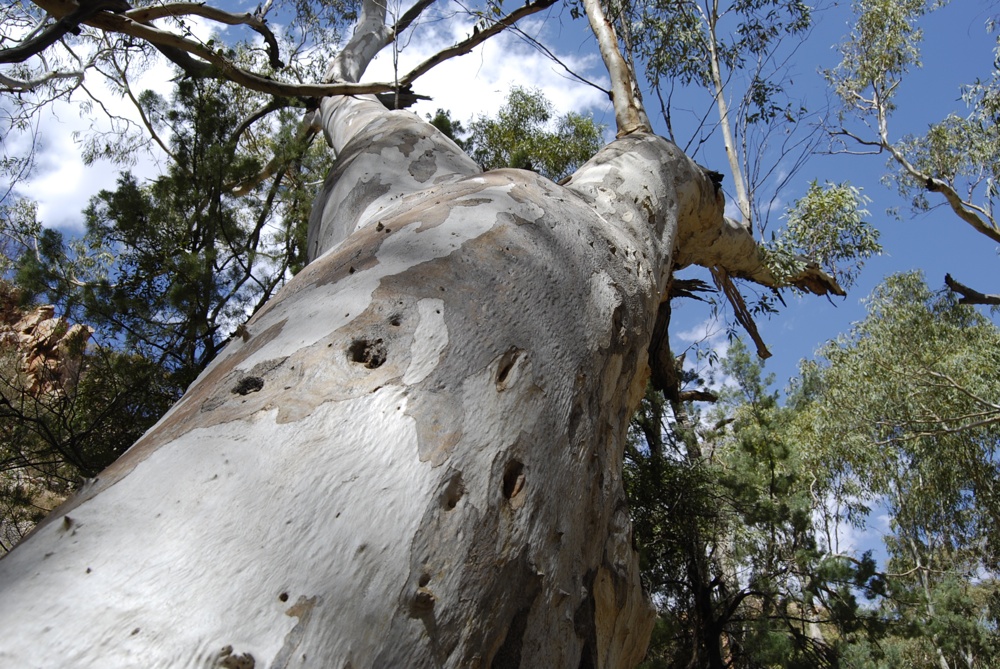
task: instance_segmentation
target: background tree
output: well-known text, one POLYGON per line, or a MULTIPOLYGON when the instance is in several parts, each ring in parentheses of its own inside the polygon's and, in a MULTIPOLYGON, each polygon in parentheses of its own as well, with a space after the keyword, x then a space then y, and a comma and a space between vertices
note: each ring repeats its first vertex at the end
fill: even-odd
POLYGON ((892 276, 870 297, 868 318, 822 351, 821 363, 806 368, 807 403, 801 418, 807 447, 820 455, 824 469, 838 485, 816 488, 836 503, 832 508, 835 515, 862 520, 872 508, 884 509, 890 520, 886 542, 885 593, 880 614, 890 629, 886 646, 865 644, 852 650, 858 667, 901 662, 906 666, 993 667, 996 645, 998 474, 997 453, 1000 391, 995 374, 1000 333, 996 326, 948 293, 932 294, 918 274, 892 276))
POLYGON ((197 80, 179 82, 171 104, 148 91, 139 97, 149 119, 169 137, 170 160, 166 173, 149 184, 140 184, 132 175, 122 172, 115 190, 101 190, 85 213, 87 232, 82 241, 68 247, 54 232, 46 231, 49 239, 35 251, 22 254, 17 278, 28 298, 40 297, 100 329, 103 339, 116 340, 174 374, 181 391, 213 359, 230 335, 261 307, 292 271, 303 265, 305 233, 309 205, 303 184, 316 180, 329 161, 298 146, 287 123, 270 142, 284 147, 279 159, 294 156, 269 182, 265 191, 242 189, 262 170, 257 151, 244 147, 248 140, 230 87, 197 80))
MULTIPOLYGON (((926 211, 942 200, 954 215, 994 242, 1000 242, 1000 228, 993 214, 1000 166, 997 162, 997 110, 999 71, 994 65, 991 78, 967 83, 958 88, 970 111, 964 117, 953 113, 940 120, 930 120, 926 134, 893 138, 891 128, 899 86, 912 71, 921 66, 920 44, 924 35, 918 20, 948 2, 869 0, 857 0, 852 4, 857 17, 853 30, 841 46, 843 61, 827 75, 842 105, 838 125, 830 130, 837 150, 887 155, 891 166, 886 179, 897 186, 901 194, 910 197, 914 211, 926 211)), ((968 303, 1000 305, 1000 297, 984 294, 948 276, 945 282, 968 303)))
POLYGON ((554 119, 552 106, 541 91, 515 86, 509 91, 506 101, 494 117, 482 115, 470 123, 465 148, 485 170, 507 167, 532 170, 554 181, 559 181, 570 175, 597 152, 604 143, 603 137, 604 127, 595 123, 592 118, 572 112, 554 119))
POLYGON ((813 522, 821 515, 823 500, 815 496, 818 469, 796 426, 800 400, 795 398, 785 407, 739 339, 722 362, 721 372, 733 380, 713 409, 702 416, 689 406, 647 400, 639 422, 651 421, 662 436, 659 449, 651 437, 635 434, 626 459, 626 478, 635 516, 635 536, 643 561, 643 575, 658 607, 658 619, 646 667, 816 667, 839 666, 845 641, 869 627, 868 615, 859 607, 856 592, 874 592, 879 586, 870 559, 860 555, 853 563, 837 553, 813 522), (657 419, 650 407, 666 407, 657 419))

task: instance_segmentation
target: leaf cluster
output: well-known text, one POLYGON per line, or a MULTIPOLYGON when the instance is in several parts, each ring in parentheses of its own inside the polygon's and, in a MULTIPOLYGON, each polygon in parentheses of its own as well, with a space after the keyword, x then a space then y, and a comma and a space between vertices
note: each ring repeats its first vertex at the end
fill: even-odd
POLYGON ((845 182, 840 184, 827 183, 822 185, 813 180, 804 196, 795 202, 786 212, 786 226, 763 248, 770 266, 778 277, 790 277, 800 273, 809 264, 821 267, 846 289, 853 285, 866 259, 881 253, 882 248, 879 242, 879 231, 865 219, 869 214, 866 207, 870 200, 857 188, 845 182))
POLYGON ((481 116, 470 123, 464 147, 484 169, 512 168, 532 170, 556 182, 571 174, 603 146, 604 127, 594 122, 593 118, 571 112, 555 118, 552 105, 541 91, 516 86, 511 88, 504 104, 494 117, 481 116))
POLYGON ((996 648, 997 531, 1000 508, 997 497, 1000 389, 995 376, 1000 330, 972 309, 958 304, 953 294, 930 292, 919 274, 903 274, 888 278, 868 300, 869 317, 821 351, 822 361, 807 368, 808 381, 803 384, 802 437, 817 456, 817 470, 828 472, 826 493, 840 509, 854 509, 856 521, 864 519, 874 505, 885 510, 891 522, 885 541, 887 560, 876 614, 884 623, 886 637, 881 646, 857 642, 850 651, 852 666, 939 666, 940 657, 974 666, 990 666, 996 648))

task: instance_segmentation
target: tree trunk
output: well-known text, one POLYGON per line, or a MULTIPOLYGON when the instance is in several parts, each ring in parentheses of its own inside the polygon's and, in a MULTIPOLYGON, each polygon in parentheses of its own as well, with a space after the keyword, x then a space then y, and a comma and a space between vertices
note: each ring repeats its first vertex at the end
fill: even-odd
MULTIPOLYGON (((626 429, 646 386, 650 338, 674 261, 719 267, 767 283, 770 278, 747 231, 722 219, 723 198, 704 171, 670 143, 639 128, 606 147, 562 186, 520 169, 484 173, 448 139, 410 113, 388 111, 371 97, 324 98, 320 111, 324 133, 339 158, 316 202, 309 238, 312 261, 253 318, 159 423, 76 498, 56 511, 0 563, 0 667, 329 667, 335 669, 374 667, 630 667, 642 659, 652 625, 652 606, 641 588, 620 474, 626 429)), ((365 0, 358 33, 331 66, 332 77, 354 82, 386 39, 384 4, 365 0)))
POLYGON ((652 622, 650 602, 641 589, 621 480, 622 451, 628 419, 646 387, 648 343, 667 278, 678 227, 703 228, 721 221, 721 202, 710 180, 673 145, 653 135, 634 133, 608 146, 562 187, 522 170, 482 172, 446 138, 407 112, 388 112, 373 100, 340 98, 325 102, 323 113, 339 156, 316 210, 310 244, 316 258, 247 325, 248 339, 235 339, 172 410, 121 459, 0 563, 0 626, 7 640, 0 649, 3 666, 313 667, 607 667, 632 666, 642 658, 652 622))

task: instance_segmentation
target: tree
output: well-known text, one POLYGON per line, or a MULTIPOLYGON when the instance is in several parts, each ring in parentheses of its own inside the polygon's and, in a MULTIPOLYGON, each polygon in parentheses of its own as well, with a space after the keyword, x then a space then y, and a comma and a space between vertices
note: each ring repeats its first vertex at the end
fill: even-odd
MULTIPOLYGON (((990 80, 971 82, 961 87, 961 96, 970 109, 966 117, 954 114, 930 123, 925 136, 907 135, 895 141, 890 132, 899 86, 911 71, 920 67, 922 31, 918 21, 948 1, 912 0, 857 0, 852 4, 857 17, 854 28, 841 47, 843 61, 827 75, 842 105, 838 124, 829 130, 839 151, 888 155, 890 168, 886 180, 896 185, 900 193, 910 198, 915 211, 929 211, 934 200, 943 201, 955 216, 994 242, 1000 242, 1000 229, 994 211, 1000 165, 996 160, 998 144, 997 107, 1000 90, 1000 72, 995 63, 990 80)), ((948 276, 945 283, 969 304, 1000 305, 1000 296, 982 293, 948 276)))
MULTIPOLYGON (((673 263, 714 265, 769 286, 778 284, 746 229, 725 222, 717 183, 673 145, 652 133, 613 30, 596 1, 586 5, 611 81, 619 138, 578 169, 563 187, 525 170, 483 171, 432 126, 363 94, 381 86, 356 84, 371 58, 398 34, 385 24, 386 6, 366 0, 353 38, 330 63, 328 83, 305 89, 324 95, 314 116, 337 158, 311 212, 307 266, 261 309, 164 418, 94 482, 0 562, 0 627, 13 641, 0 650, 5 663, 90 666, 190 663, 203 666, 629 666, 642 658, 653 618, 640 585, 620 473, 627 419, 643 392, 653 332, 673 263)), ((824 273, 812 268, 790 280, 819 292, 840 289, 824 273)), ((478 41, 542 5, 533 3, 476 32, 478 41)), ((113 28, 130 17, 100 11, 87 20, 113 28)), ((257 81, 220 63, 217 71, 249 86, 257 81)), ((178 45, 215 64, 217 59, 178 39, 178 45)), ((428 2, 404 14, 412 20, 428 2)))
MULTIPOLYGON (((994 373, 1000 334, 996 326, 959 301, 953 293, 933 294, 916 273, 890 277, 870 296, 868 317, 822 351, 822 363, 806 367, 807 402, 802 416, 803 438, 837 486, 816 489, 838 503, 834 510, 861 520, 876 503, 890 516, 881 616, 887 621, 894 652, 910 657, 911 666, 941 667, 992 667, 996 646, 998 542, 997 452, 1000 392, 994 373)), ((863 644, 853 649, 856 660, 870 663, 886 661, 884 648, 863 644)))
POLYGON ((122 341, 131 350, 166 368, 181 391, 205 368, 231 336, 303 262, 308 208, 301 184, 318 179, 329 163, 301 146, 287 122, 278 128, 274 143, 280 147, 276 162, 286 163, 262 191, 245 187, 262 171, 258 152, 244 146, 247 127, 241 122, 239 98, 233 88, 210 80, 179 81, 173 101, 167 102, 149 90, 138 96, 149 120, 165 135, 170 159, 166 173, 149 184, 141 184, 131 173, 122 172, 114 190, 101 190, 85 212, 86 236, 67 245, 55 231, 46 230, 49 240, 19 253, 17 280, 29 300, 38 297, 58 306, 64 313, 98 328, 101 341, 122 341))
POLYGON ((597 152, 602 144, 603 127, 594 123, 593 119, 572 112, 552 120, 552 106, 540 91, 515 86, 509 91, 506 102, 497 113, 496 118, 481 116, 470 124, 466 148, 472 157, 486 170, 508 167, 533 170, 555 182, 567 177, 597 152), (550 121, 554 121, 554 130, 545 127, 550 121))
POLYGON ((814 457, 800 437, 798 396, 780 407, 779 396, 740 340, 735 341, 720 368, 733 382, 706 415, 695 414, 694 407, 655 399, 644 403, 641 422, 650 421, 663 438, 633 439, 626 453, 626 481, 635 520, 635 539, 643 564, 644 581, 658 605, 657 626, 645 667, 838 667, 844 642, 865 624, 865 613, 858 608, 855 591, 872 592, 870 562, 864 559, 855 564, 834 553, 813 522, 821 516, 823 500, 813 495, 818 483, 814 457))

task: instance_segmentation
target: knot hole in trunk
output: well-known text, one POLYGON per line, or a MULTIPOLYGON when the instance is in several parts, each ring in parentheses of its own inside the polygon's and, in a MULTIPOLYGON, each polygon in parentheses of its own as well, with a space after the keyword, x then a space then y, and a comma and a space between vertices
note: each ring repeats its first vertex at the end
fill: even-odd
POLYGON ((387 352, 386 347, 382 339, 371 340, 363 339, 358 339, 353 341, 348 349, 348 357, 352 362, 361 364, 370 369, 375 369, 385 363, 387 356, 387 352))
POLYGON ((513 460, 506 465, 503 477, 503 494, 506 499, 510 500, 514 507, 518 508, 523 500, 519 499, 524 488, 526 481, 523 463, 517 460, 513 460))

